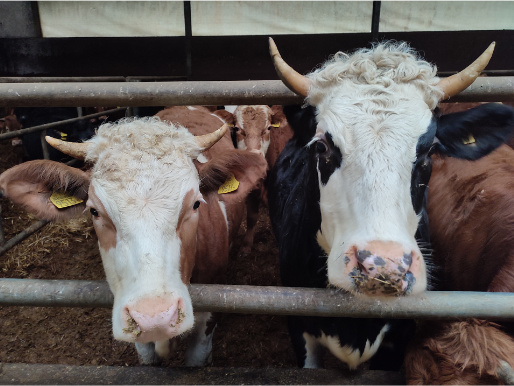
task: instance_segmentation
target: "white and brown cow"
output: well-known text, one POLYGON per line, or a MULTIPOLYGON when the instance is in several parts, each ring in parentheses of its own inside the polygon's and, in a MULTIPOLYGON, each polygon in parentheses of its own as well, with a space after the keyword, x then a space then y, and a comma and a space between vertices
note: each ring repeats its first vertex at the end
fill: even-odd
MULTIPOLYGON (((266 158, 269 168, 273 166, 283 148, 293 134, 287 122, 287 120, 280 105, 239 105, 233 109, 234 122, 232 131, 235 145, 239 149, 244 149, 259 152, 266 158)), ((241 255, 246 255, 250 253, 253 243, 258 216, 259 208, 261 202, 267 203, 267 195, 264 185, 260 190, 256 190, 249 195, 247 202, 247 230, 240 251, 241 255)))
POLYGON ((43 160, 27 162, 9 169, 0 176, 0 193, 43 218, 52 219, 65 219, 86 209, 91 212, 108 283, 114 295, 112 321, 114 339, 135 343, 142 363, 155 363, 169 351, 168 340, 192 331, 185 362, 189 366, 205 365, 211 361, 213 325, 207 328, 210 313, 194 314, 188 290, 189 281, 200 283, 222 282, 227 262, 230 237, 239 226, 242 219, 240 207, 244 204, 247 194, 265 177, 266 165, 261 156, 249 152, 233 149, 232 144, 214 150, 213 144, 226 134, 227 125, 209 134, 210 127, 204 127, 204 134, 195 136, 183 127, 152 117, 126 120, 102 125, 95 137, 85 143, 73 144, 46 139, 68 154, 81 157, 94 165, 88 173, 56 162, 43 160), (59 191, 84 201, 68 208, 58 209, 49 199, 53 192, 59 191), (224 195, 218 194, 218 189, 232 173, 239 182, 238 190, 224 195), (211 161, 201 164, 193 162, 210 148, 211 161))

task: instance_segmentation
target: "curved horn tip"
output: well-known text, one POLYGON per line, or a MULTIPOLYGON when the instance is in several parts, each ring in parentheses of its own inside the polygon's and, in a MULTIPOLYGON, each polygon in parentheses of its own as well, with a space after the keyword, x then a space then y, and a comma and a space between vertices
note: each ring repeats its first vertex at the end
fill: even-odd
POLYGON ((269 50, 270 54, 272 57, 276 55, 280 56, 280 54, 276 45, 273 39, 274 38, 269 37, 269 50))
POLYGON ((74 158, 81 160, 84 160, 87 154, 88 148, 88 143, 80 143, 68 142, 49 136, 45 136, 45 139, 48 144, 65 154, 69 155, 74 158))

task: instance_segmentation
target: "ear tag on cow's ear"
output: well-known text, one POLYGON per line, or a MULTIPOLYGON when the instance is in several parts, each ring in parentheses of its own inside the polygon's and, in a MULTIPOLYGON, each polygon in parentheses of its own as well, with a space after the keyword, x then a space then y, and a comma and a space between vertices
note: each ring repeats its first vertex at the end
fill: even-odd
POLYGON ((468 145, 476 143, 476 141, 472 134, 470 133, 467 139, 464 139, 463 142, 465 145, 468 145))
POLYGON ((218 190, 218 194, 224 194, 232 192, 238 189, 239 183, 239 182, 232 173, 220 187, 218 190))
POLYGON ((61 132, 60 137, 61 135, 61 140, 63 141, 67 141, 67 133, 61 132))
POLYGON ((271 124, 271 127, 278 128, 280 127, 280 123, 275 123, 277 124, 271 124))
POLYGON ((51 196, 50 195, 50 200, 56 207, 60 209, 72 206, 79 204, 83 202, 83 200, 75 197, 63 192, 53 192, 51 196))

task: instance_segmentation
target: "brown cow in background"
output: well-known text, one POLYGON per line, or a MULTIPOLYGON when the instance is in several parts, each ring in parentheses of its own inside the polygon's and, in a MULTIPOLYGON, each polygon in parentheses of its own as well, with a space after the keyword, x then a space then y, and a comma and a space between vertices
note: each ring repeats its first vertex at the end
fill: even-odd
MULTIPOLYGON (((239 149, 245 149, 259 152, 265 157, 270 169, 276 161, 280 153, 293 134, 291 129, 283 112, 282 106, 278 105, 274 105, 270 107, 267 105, 241 105, 234 108, 226 107, 233 112, 234 121, 233 134, 234 145, 239 149)), ((246 255, 250 253, 254 241, 255 229, 257 223, 260 203, 263 202, 267 205, 267 196, 265 186, 262 186, 260 190, 256 190, 249 195, 247 202, 247 230, 240 251, 241 255, 246 255)))
MULTIPOLYGON (((429 217, 430 235, 435 257, 436 266, 441 267, 441 290, 467 291, 514 292, 514 150, 507 145, 503 145, 489 155, 472 162, 460 159, 436 155, 432 156, 432 174, 429 184, 427 211, 429 217)), ((443 321, 425 321, 419 329, 419 334, 411 345, 404 361, 407 384, 514 384, 514 328, 506 324, 500 325, 486 321, 470 319, 451 322, 443 321)), ((466 110, 481 104, 440 104, 440 110, 446 113, 466 110)))

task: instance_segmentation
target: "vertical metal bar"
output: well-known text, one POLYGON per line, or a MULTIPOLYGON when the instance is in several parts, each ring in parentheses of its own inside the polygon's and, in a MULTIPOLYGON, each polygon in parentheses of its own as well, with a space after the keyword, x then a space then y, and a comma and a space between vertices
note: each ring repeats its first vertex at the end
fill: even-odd
POLYGON ((192 72, 192 61, 191 42, 192 34, 191 11, 191 1, 184 1, 184 10, 185 32, 185 39, 186 61, 186 77, 188 81, 191 80, 192 72))
POLYGON ((78 117, 82 117, 83 115, 83 108, 81 107, 77 107, 77 115, 78 117))
POLYGON ((48 146, 46 141, 45 138, 46 134, 47 136, 47 132, 48 131, 45 130, 41 131, 40 136, 40 137, 43 154, 44 159, 48 160, 49 159, 50 159, 48 146))
POLYGON ((373 1, 372 20, 371 30, 372 40, 377 42, 379 33, 380 15, 381 1, 373 1))
POLYGON ((5 236, 3 228, 2 215, 2 209, 0 204, 0 247, 4 245, 5 243, 5 236))

